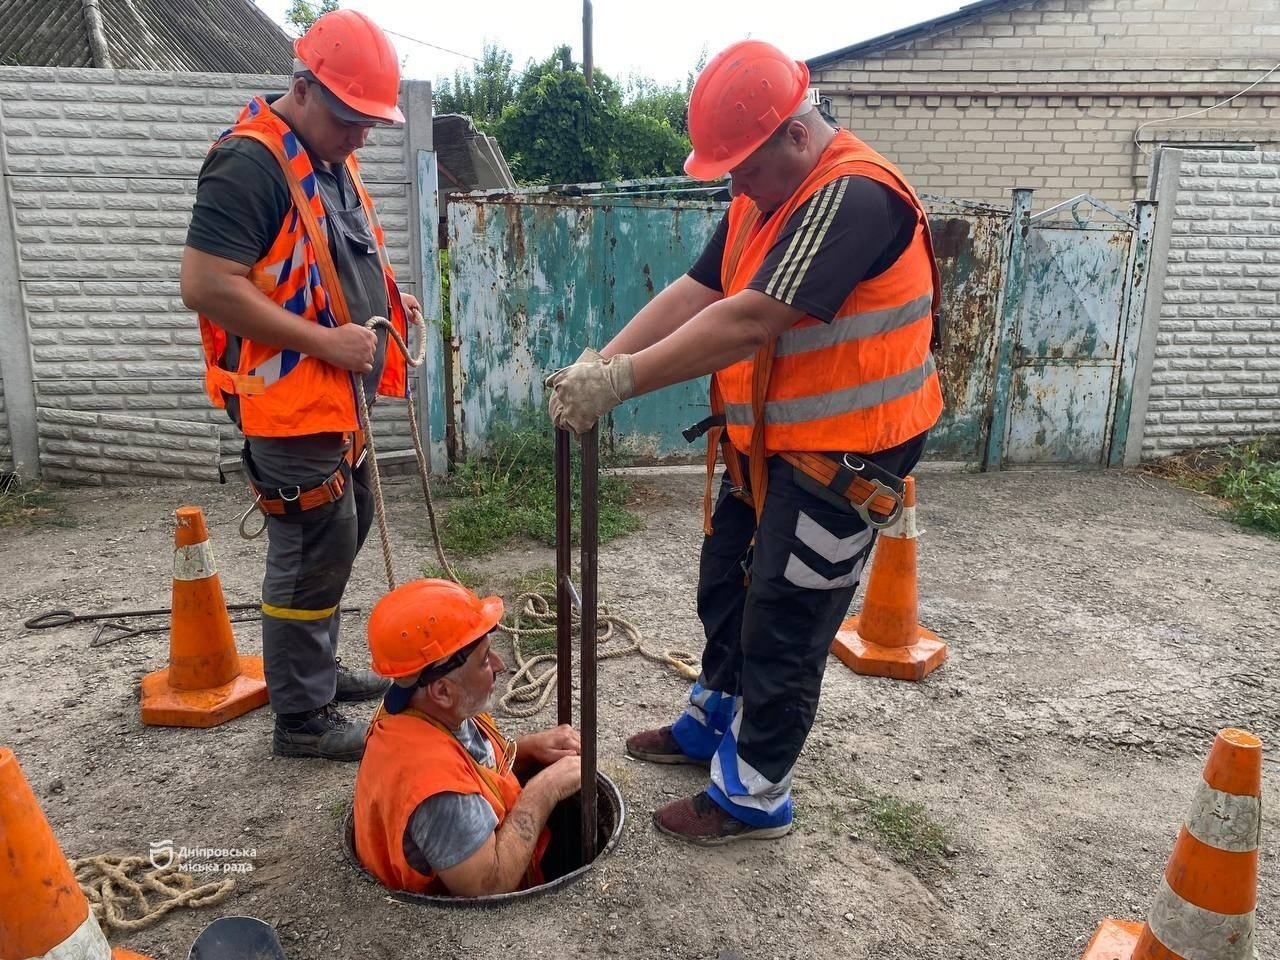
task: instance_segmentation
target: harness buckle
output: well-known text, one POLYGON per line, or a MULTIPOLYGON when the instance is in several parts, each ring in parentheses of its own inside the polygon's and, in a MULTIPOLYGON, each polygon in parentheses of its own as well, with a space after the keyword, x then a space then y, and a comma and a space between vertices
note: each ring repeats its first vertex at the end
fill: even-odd
POLYGON ((863 475, 863 480, 872 485, 872 489, 862 501, 848 498, 851 505, 868 526, 877 530, 885 529, 896 523, 903 510, 902 494, 884 482, 869 469, 873 465, 861 458, 845 453, 841 460, 842 466, 855 473, 863 475), (867 506, 880 495, 890 498, 894 504, 892 511, 882 519, 877 518, 883 515, 872 513, 867 506))

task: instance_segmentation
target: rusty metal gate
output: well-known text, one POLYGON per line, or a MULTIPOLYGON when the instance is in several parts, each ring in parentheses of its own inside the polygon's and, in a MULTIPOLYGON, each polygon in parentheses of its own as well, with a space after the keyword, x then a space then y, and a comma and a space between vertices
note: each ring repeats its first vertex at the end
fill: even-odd
MULTIPOLYGON (((455 351, 454 408, 458 455, 482 450, 492 429, 545 407, 543 380, 548 373, 573 361, 585 347, 606 344, 654 295, 686 270, 710 239, 725 206, 708 200, 687 200, 604 193, 574 197, 544 192, 500 193, 453 198, 448 206, 450 294, 455 351)), ((620 406, 602 426, 602 443, 637 457, 654 458, 689 452, 680 430, 706 415, 708 384, 706 378, 672 386, 620 406)))
MULTIPOLYGON (((1086 197, 1030 216, 1031 191, 1016 191, 1013 209, 925 196, 943 281, 938 363, 948 410, 931 433, 928 457, 971 462, 992 469, 1023 463, 1118 463, 1122 459, 1154 206, 1139 203, 1127 218, 1086 197), (1106 215, 1095 222, 1081 213, 1085 207, 1106 215)), ((545 374, 572 361, 584 347, 606 344, 657 292, 687 269, 713 233, 726 205, 710 201, 636 196, 607 189, 574 197, 543 191, 453 197, 449 206, 453 373, 450 402, 456 457, 482 451, 491 430, 542 410, 545 374)), ((605 445, 648 459, 697 455, 686 445, 679 431, 707 413, 706 378, 626 402, 601 427, 605 445)))
POLYGON ((1031 216, 1031 191, 1018 190, 1015 195, 993 408, 995 413, 988 438, 986 467, 993 470, 1009 464, 1070 464, 1114 466, 1123 462, 1155 210, 1153 202, 1137 202, 1128 217, 1089 196, 1078 197, 1031 216))

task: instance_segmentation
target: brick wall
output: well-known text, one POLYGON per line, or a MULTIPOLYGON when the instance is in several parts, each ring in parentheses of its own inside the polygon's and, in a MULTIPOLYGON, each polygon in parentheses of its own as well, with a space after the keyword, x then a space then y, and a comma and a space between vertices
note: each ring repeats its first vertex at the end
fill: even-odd
POLYGON ((3 380, 0 378, 0 473, 12 471, 14 466, 13 461, 7 415, 5 407, 3 380))
MULTIPOLYGON (((15 225, 22 299, 26 314, 40 435, 42 473, 53 479, 108 482, 132 475, 209 477, 216 475, 216 452, 203 443, 180 457, 157 456, 154 436, 177 436, 170 422, 188 422, 191 436, 217 436, 224 456, 238 451, 237 434, 223 413, 210 407, 203 393, 200 342, 195 320, 179 299, 179 265, 199 168, 212 139, 233 122, 239 109, 255 93, 284 89, 284 78, 50 68, 0 68, 0 129, 4 144, 4 173, 15 225), (59 419, 56 412, 78 415, 59 419)), ((416 293, 417 269, 409 271, 411 217, 405 129, 379 128, 361 152, 362 171, 386 230, 391 259, 406 291, 416 293)), ((382 450, 405 449, 410 443, 400 409, 378 416, 382 450)))
POLYGON ((1264 432, 1280 432, 1280 153, 1240 156, 1227 152, 1202 151, 1173 154, 1174 163, 1162 162, 1161 177, 1177 177, 1163 296, 1152 369, 1142 451, 1144 459, 1164 456, 1182 449, 1248 439, 1264 432))
POLYGON ((1172 117, 1208 107, 1257 81, 1280 60, 1274 30, 1280 19, 1279 0, 1038 0, 1030 3, 998 7, 967 23, 814 69, 814 81, 840 121, 893 159, 921 191, 1005 203, 1014 187, 1033 188, 1039 209, 1084 191, 1121 206, 1145 194, 1149 155, 1156 143, 1240 143, 1280 151, 1280 72, 1234 102, 1197 117, 1142 127, 1149 120, 1172 117))

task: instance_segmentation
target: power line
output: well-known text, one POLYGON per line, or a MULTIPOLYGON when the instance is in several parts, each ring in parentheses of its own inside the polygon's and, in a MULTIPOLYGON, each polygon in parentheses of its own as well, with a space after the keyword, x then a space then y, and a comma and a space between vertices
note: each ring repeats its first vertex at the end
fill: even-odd
POLYGON ((1258 79, 1237 93, 1210 106, 1192 112, 1170 117, 1159 118, 1147 121, 1139 125, 1135 130, 1133 136, 1133 143, 1145 156, 1151 155, 1142 145, 1139 140, 1139 136, 1144 128, 1155 124, 1167 123, 1203 115, 1216 108, 1227 104, 1249 92, 1280 70, 1279 63, 1258 79))
POLYGON ((471 60, 478 63, 482 62, 479 58, 413 37, 389 29, 383 28, 383 32, 402 39, 425 46, 456 56, 471 60))

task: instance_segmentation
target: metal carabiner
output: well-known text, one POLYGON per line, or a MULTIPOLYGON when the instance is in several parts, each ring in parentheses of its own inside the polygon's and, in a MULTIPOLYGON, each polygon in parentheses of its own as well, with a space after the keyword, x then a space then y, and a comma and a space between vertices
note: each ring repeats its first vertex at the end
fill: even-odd
POLYGON ((244 539, 251 540, 258 538, 267 529, 267 515, 265 511, 261 511, 260 504, 263 496, 259 493, 255 497, 254 501, 246 511, 240 516, 238 527, 240 536, 244 539), (263 519, 262 524, 257 532, 250 534, 246 531, 246 522, 249 515, 257 508, 262 514, 263 519))
MULTIPOLYGON (((879 478, 865 475, 863 479, 875 487, 862 502, 850 500, 851 505, 868 526, 876 530, 882 530, 895 524, 901 515, 903 508, 902 494, 884 483, 879 478), (871 513, 867 505, 882 494, 893 500, 894 507, 890 514, 881 520, 871 513)), ((850 454, 844 453, 841 462, 843 466, 853 472, 860 474, 866 472, 867 462, 859 457, 857 464, 850 461, 850 454)))

